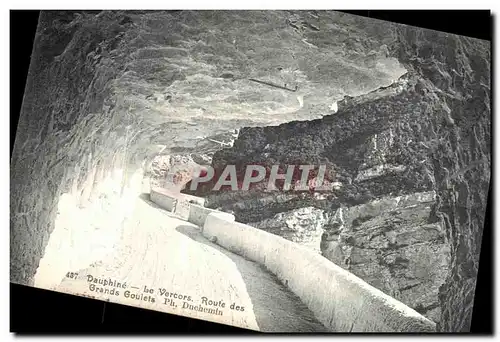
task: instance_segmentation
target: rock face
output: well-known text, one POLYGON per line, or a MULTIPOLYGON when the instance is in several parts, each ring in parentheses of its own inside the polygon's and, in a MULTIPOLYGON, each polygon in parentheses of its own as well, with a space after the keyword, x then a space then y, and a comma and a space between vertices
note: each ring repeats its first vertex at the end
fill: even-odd
POLYGON ((441 222, 428 223, 431 209, 436 204, 435 191, 395 197, 386 197, 363 204, 346 208, 339 208, 326 225, 321 247, 324 256, 338 265, 349 270, 372 285, 404 303, 409 303, 420 313, 435 321, 439 321, 441 313, 438 296, 440 286, 444 284, 449 272, 450 256, 450 246, 446 238, 444 226, 441 222))
POLYGON ((150 181, 151 187, 155 187, 166 188, 180 191, 187 182, 191 180, 194 170, 199 166, 190 156, 182 155, 159 155, 154 157, 149 168, 150 181))
POLYGON ((323 210, 318 209, 311 207, 306 207, 288 212, 280 213, 271 218, 257 222, 247 223, 250 225, 280 236, 305 246, 315 251, 320 252, 320 246, 323 233, 323 227, 326 221, 326 218, 323 210))
POLYGON ((345 221, 326 223, 321 249, 325 256, 436 321, 440 331, 469 331, 484 218, 490 179, 491 142, 490 83, 490 45, 486 42, 432 31, 382 24, 372 31, 373 27, 362 24, 367 36, 374 37, 387 44, 389 55, 396 57, 409 71, 392 85, 357 97, 347 97, 337 103, 338 111, 326 117, 306 122, 291 122, 275 127, 243 128, 233 147, 217 152, 213 158, 214 168, 220 169, 227 165, 299 165, 304 164, 329 165, 341 187, 328 194, 292 193, 272 194, 252 191, 214 192, 198 189, 197 195, 206 196, 208 206, 233 210, 238 221, 249 223, 260 222, 255 225, 290 238, 287 230, 277 229, 276 215, 310 207, 324 210, 327 217, 338 217, 340 207, 345 221))

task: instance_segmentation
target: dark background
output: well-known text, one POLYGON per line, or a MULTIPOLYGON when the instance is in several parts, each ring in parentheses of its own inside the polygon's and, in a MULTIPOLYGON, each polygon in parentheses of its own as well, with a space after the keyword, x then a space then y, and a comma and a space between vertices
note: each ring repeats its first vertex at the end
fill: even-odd
MULTIPOLYGON (((111 303, 13 284, 10 284, 10 331, 23 334, 36 333, 156 333, 201 333, 254 334, 255 332, 230 326, 111 303)), ((489 10, 473 11, 457 10, 453 11, 417 10, 400 11, 363 10, 361 11, 342 11, 358 15, 488 40, 492 40, 493 19, 489 10)), ((39 11, 30 10, 16 11, 10 11, 10 139, 11 155, 17 127, 38 19, 39 11)), ((492 284, 493 280, 492 254, 491 250, 493 238, 491 232, 491 191, 493 180, 491 180, 489 200, 486 214, 471 330, 471 334, 492 334, 494 321, 492 284)))

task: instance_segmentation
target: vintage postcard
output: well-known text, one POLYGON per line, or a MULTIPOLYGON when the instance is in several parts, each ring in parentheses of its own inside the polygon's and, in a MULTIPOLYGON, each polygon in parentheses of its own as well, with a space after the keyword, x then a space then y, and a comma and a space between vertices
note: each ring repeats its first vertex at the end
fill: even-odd
POLYGON ((10 280, 15 283, 265 332, 469 332, 491 173, 490 42, 333 11, 50 11, 40 15, 11 163, 10 280))

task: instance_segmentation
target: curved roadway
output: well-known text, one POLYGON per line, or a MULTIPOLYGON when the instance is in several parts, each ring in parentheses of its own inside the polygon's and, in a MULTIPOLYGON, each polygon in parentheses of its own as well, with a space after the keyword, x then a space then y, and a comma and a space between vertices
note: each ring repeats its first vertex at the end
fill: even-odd
MULTIPOLYGON (((123 227, 121 238, 111 253, 101 260, 82 270, 75 270, 78 275, 75 279, 66 277, 55 290, 139 307, 197 318, 254 330, 269 332, 323 332, 327 330, 317 321, 311 311, 290 291, 286 288, 271 274, 259 265, 210 242, 202 236, 199 227, 177 218, 157 206, 143 196, 137 199, 134 211, 123 227), (119 295, 106 294, 91 289, 89 276, 127 284, 125 288, 115 288, 119 295), (225 308, 218 306, 218 313, 198 311, 200 309, 217 307, 207 305, 208 300, 225 303, 225 308), (142 294, 142 300, 124 297, 126 293, 142 294), (153 294, 144 292, 144 286, 153 290, 153 294), (233 303, 244 310, 230 309, 233 303), (154 303, 144 298, 145 296, 154 297, 154 303), (167 296, 171 302, 164 303, 167 296), (203 297, 207 297, 207 302, 203 302, 203 297)), ((113 287, 93 284, 97 287, 110 291, 113 287)))

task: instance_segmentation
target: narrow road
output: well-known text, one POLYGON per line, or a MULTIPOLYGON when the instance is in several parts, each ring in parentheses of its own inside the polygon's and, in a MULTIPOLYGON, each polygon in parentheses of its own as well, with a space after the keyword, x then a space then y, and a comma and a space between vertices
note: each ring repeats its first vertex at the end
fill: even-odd
POLYGON ((176 218, 143 197, 137 200, 134 211, 124 226, 121 238, 113 251, 101 260, 82 270, 74 270, 79 275, 74 278, 66 277, 57 288, 58 291, 66 292, 154 310, 187 316, 264 332, 322 332, 327 330, 317 321, 311 311, 292 293, 271 274, 255 263, 228 251, 210 242, 202 236, 198 226, 176 218), (114 286, 100 284, 98 280, 121 283, 114 286), (139 299, 132 298, 131 294, 137 295, 139 299))

